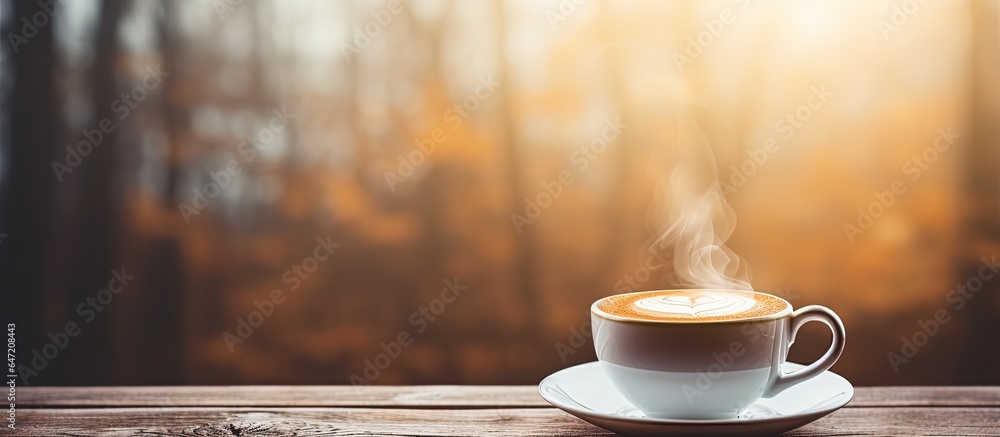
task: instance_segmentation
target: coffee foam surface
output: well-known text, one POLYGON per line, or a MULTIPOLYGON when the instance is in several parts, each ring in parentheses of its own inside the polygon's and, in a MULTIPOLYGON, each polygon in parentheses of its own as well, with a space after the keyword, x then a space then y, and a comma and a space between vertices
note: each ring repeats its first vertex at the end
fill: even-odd
POLYGON ((612 316, 642 320, 695 322, 708 321, 722 321, 750 319, 774 315, 790 309, 789 304, 782 299, 761 293, 750 291, 720 290, 663 290, 633 293, 611 296, 598 301, 596 308, 612 316))

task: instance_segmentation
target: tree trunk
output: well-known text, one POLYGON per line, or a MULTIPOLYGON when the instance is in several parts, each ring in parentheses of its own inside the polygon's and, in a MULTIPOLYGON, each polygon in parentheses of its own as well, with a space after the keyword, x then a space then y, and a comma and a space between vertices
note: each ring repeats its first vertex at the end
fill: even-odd
MULTIPOLYGON (((125 0, 105 0, 101 3, 97 29, 97 47, 91 74, 92 104, 95 117, 87 123, 85 129, 92 131, 106 118, 116 125, 116 131, 104 135, 102 140, 65 181, 63 185, 74 184, 69 188, 77 193, 72 233, 74 237, 67 295, 68 313, 75 317, 75 306, 97 296, 99 290, 107 288, 113 270, 133 272, 136 267, 119 264, 118 251, 118 239, 121 226, 121 207, 123 187, 119 180, 119 134, 124 122, 111 109, 112 103, 122 95, 117 87, 115 67, 119 51, 117 34, 119 21, 125 9, 125 0)), ((76 383, 91 384, 103 384, 110 381, 110 317, 105 310, 97 314, 71 346, 64 351, 66 363, 74 363, 66 376, 76 383)), ((73 144, 83 139, 79 133, 70 137, 73 144)), ((120 299, 128 295, 119 293, 115 298, 120 299)), ((134 107, 130 116, 135 118, 134 107)))
MULTIPOLYGON (((1000 40, 997 21, 998 11, 996 2, 970 1, 972 44, 970 60, 969 93, 970 104, 969 115, 971 120, 964 165, 966 169, 966 194, 971 210, 962 229, 965 251, 959 261, 957 283, 964 283, 969 278, 978 276, 983 257, 1000 256, 1000 178, 995 167, 1000 160, 1000 127, 996 124, 1000 117, 1000 103, 994 97, 1000 95, 1000 40)), ((983 281, 984 285, 965 309, 954 317, 968 320, 967 328, 969 333, 961 359, 956 360, 955 382, 971 384, 1000 384, 1000 348, 987 346, 995 341, 993 337, 1000 329, 1000 321, 995 312, 1000 305, 1000 278, 983 281)))
MULTIPOLYGON (((506 153, 510 201, 508 210, 512 212, 523 210, 525 193, 521 180, 522 174, 520 143, 513 117, 510 64, 507 59, 506 31, 507 20, 504 1, 494 1, 495 19, 497 24, 496 33, 496 54, 499 59, 500 70, 497 75, 500 86, 494 95, 500 109, 501 127, 500 138, 506 153)), ((520 293, 520 299, 528 318, 528 323, 519 331, 523 334, 539 335, 541 324, 540 314, 542 309, 535 281, 535 270, 538 266, 536 240, 531 225, 522 226, 522 233, 515 239, 515 272, 519 286, 519 290, 512 290, 512 294, 520 293)))
MULTIPOLYGON (((0 276, 3 280, 2 323, 15 323, 19 365, 29 365, 32 348, 41 348, 47 340, 45 333, 63 329, 65 321, 42 323, 42 297, 52 291, 51 256, 54 242, 51 237, 54 223, 57 178, 52 166, 54 162, 65 163, 65 158, 59 152, 57 129, 60 125, 54 85, 55 57, 53 49, 53 25, 39 27, 35 36, 11 48, 7 58, 6 82, 15 82, 10 88, 9 103, 3 109, 8 129, 6 165, 0 183, 0 276)), ((20 35, 20 17, 29 17, 41 10, 35 2, 17 1, 11 5, 9 25, 2 33, 20 35)), ((44 369, 39 375, 19 384, 36 384, 55 380, 50 369, 44 369)))

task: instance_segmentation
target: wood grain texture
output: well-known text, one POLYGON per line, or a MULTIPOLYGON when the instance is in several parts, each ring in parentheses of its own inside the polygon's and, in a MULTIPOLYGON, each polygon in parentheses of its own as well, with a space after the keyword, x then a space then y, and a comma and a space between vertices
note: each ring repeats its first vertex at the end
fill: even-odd
MULTIPOLYGON (((505 435, 586 436, 611 434, 550 406, 539 397, 534 386, 246 386, 220 387, 24 387, 18 389, 17 431, 4 434, 29 436, 76 435, 292 436, 417 435, 426 436, 505 435)), ((883 388, 859 388, 853 403, 831 415, 787 434, 793 436, 838 435, 937 435, 941 436, 1000 435, 1000 387, 887 387, 883 388)))
POLYGON ((791 436, 867 435, 893 436, 1000 436, 1000 408, 988 407, 965 408, 961 407, 899 407, 893 408, 871 407, 841 409, 815 422, 785 434, 791 436))
POLYGON ((986 387, 971 386, 967 387, 864 387, 856 388, 856 394, 849 407, 888 406, 894 407, 903 406, 979 406, 1000 407, 1000 387, 986 387))
POLYGON ((192 386, 160 386, 156 387, 30 387, 18 388, 19 404, 23 407, 135 407, 156 406, 243 407, 399 407, 456 408, 551 407, 538 395, 537 386, 192 386))
MULTIPOLYGON (((522 408, 550 406, 538 395, 536 386, 200 386, 192 387, 18 387, 18 404, 22 407, 147 407, 153 406, 230 407, 371 407, 444 408, 522 408)), ((857 387, 856 396, 847 407, 954 406, 975 406, 1000 407, 1000 387, 857 387)))
POLYGON ((280 409, 172 408, 136 408, 124 409, 89 408, 85 409, 34 409, 24 412, 19 421, 19 435, 30 436, 76 435, 89 436, 173 435, 190 436, 351 436, 362 435, 451 436, 474 435, 573 436, 614 435, 553 408, 448 410, 361 408, 284 408, 280 409))
MULTIPOLYGON (((553 408, 451 410, 361 408, 114 408, 30 409, 20 413, 17 435, 30 436, 76 435, 87 436, 173 435, 192 436, 346 436, 369 435, 456 436, 490 435, 495 436, 599 436, 612 434, 553 408)), ((786 434, 792 436, 841 435, 877 435, 1000 436, 1000 408, 901 407, 897 408, 864 407, 841 410, 816 422, 786 434)))

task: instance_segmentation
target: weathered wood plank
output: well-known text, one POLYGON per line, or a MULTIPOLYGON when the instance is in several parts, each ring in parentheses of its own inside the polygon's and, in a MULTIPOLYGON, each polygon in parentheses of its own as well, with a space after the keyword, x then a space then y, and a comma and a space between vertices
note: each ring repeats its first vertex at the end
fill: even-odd
POLYGON ((953 386, 949 387, 864 387, 856 388, 856 395, 848 407, 899 406, 979 406, 1000 407, 1000 387, 988 387, 980 386, 960 387, 953 386))
MULTIPOLYGON (((91 436, 171 435, 204 436, 335 435, 342 436, 365 435, 388 435, 455 436, 472 435, 577 436, 610 435, 606 432, 553 408, 450 410, 359 408, 77 408, 73 409, 27 409, 19 411, 17 435, 30 436, 74 435, 91 436)), ((1000 408, 988 407, 967 408, 905 407, 893 408, 847 408, 788 434, 794 436, 837 435, 877 435, 1000 436, 1000 408)))
MULTIPOLYGON (((538 394, 535 386, 253 386, 210 386, 162 387, 18 387, 18 405, 22 407, 42 406, 49 407, 127 407, 162 406, 271 407, 313 407, 336 406, 350 407, 507 408, 543 407, 549 406, 538 394)), ((979 406, 1000 407, 1000 387, 858 387, 855 398, 848 407, 898 406, 979 406)))
POLYGON ((553 408, 454 410, 428 410, 369 408, 295 408, 273 409, 177 408, 149 408, 123 409, 86 408, 82 409, 23 409, 18 416, 18 435, 29 436, 77 435, 86 436, 178 435, 183 436, 316 436, 395 435, 418 436, 506 435, 539 436, 573 435, 578 436, 614 435, 553 408))
POLYGON ((862 435, 897 436, 1000 436, 1000 408, 990 407, 957 408, 951 407, 899 407, 893 408, 864 407, 841 409, 815 422, 786 434, 797 436, 862 435))
POLYGON ((138 407, 154 406, 243 407, 392 407, 459 408, 550 407, 539 395, 535 386, 157 386, 153 387, 28 387, 18 388, 18 405, 22 407, 138 407))

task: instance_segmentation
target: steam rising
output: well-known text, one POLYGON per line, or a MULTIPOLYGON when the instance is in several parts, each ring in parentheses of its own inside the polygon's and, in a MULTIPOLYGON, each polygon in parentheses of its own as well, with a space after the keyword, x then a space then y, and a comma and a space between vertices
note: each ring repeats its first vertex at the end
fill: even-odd
POLYGON ((679 288, 715 288, 751 290, 749 269, 744 261, 724 244, 735 229, 736 215, 723 195, 714 154, 709 141, 693 116, 682 106, 678 113, 678 161, 670 176, 664 178, 657 187, 653 202, 647 213, 646 225, 652 236, 648 244, 648 253, 673 267, 663 279, 669 286, 679 288))

